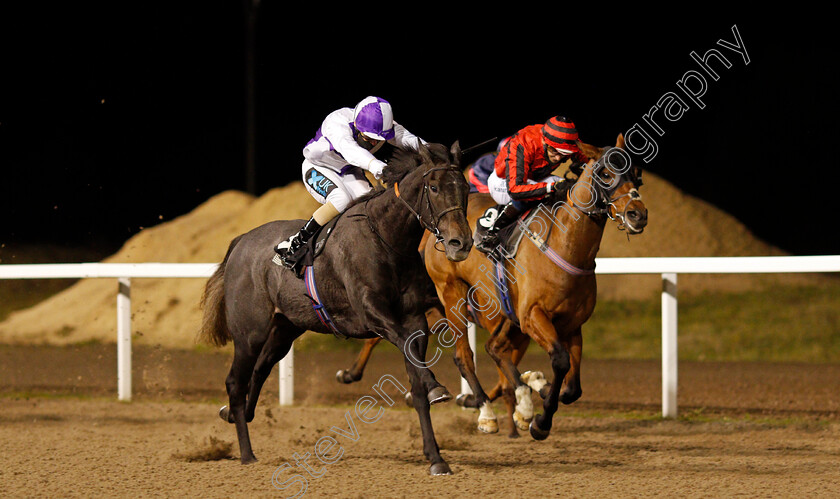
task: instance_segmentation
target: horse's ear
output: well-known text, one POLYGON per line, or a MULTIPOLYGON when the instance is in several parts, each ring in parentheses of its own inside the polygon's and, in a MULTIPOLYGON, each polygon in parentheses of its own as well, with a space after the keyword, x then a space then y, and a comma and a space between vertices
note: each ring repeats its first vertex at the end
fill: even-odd
POLYGON ((602 152, 599 148, 583 142, 577 139, 576 143, 581 152, 588 158, 600 159, 602 152))
POLYGON ((457 166, 460 166, 462 157, 462 153, 459 141, 457 139, 453 144, 450 149, 450 154, 452 157, 452 163, 457 166))
POLYGON ((618 137, 617 138, 616 147, 623 149, 625 149, 625 141, 624 137, 622 133, 619 133, 618 137))
POLYGON ((419 145, 418 153, 420 154, 423 163, 429 163, 433 162, 432 155, 431 151, 426 145, 421 142, 419 145))

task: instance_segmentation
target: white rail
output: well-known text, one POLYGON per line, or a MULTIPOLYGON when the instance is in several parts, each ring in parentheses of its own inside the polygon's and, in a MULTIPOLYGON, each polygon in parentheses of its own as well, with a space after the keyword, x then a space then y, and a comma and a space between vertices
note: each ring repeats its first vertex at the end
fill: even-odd
POLYGON ((118 399, 125 401, 131 400, 132 388, 131 307, 130 291, 132 278, 209 278, 219 264, 198 263, 194 264, 172 263, 74 263, 72 264, 26 264, 0 265, 0 279, 88 278, 116 278, 118 282, 117 295, 117 359, 118 399))
MULTIPOLYGON (((662 417, 677 417, 677 274, 718 273, 808 273, 840 272, 840 255, 822 256, 726 257, 664 257, 602 258, 596 259, 596 274, 660 274, 663 282, 662 296, 662 417)), ((118 391, 119 400, 131 400, 131 318, 130 285, 132 278, 207 278, 217 269, 217 264, 141 263, 130 264, 110 263, 79 263, 75 264, 28 264, 0 265, 0 279, 87 278, 114 278, 118 280, 117 308, 118 391)), ((293 350, 279 363, 280 383, 280 404, 291 405, 293 398, 293 350)), ((468 330, 471 347, 475 353, 475 328, 471 326, 468 330)), ((462 379, 462 391, 468 392, 468 388, 462 379)))

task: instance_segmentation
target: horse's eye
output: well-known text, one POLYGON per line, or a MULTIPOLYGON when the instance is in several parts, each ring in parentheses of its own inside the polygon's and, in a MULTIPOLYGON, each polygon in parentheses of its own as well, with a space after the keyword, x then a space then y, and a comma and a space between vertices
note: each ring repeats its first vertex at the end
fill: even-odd
POLYGON ((433 193, 437 193, 438 191, 438 190, 437 186, 432 185, 431 187, 430 185, 430 189, 433 193))

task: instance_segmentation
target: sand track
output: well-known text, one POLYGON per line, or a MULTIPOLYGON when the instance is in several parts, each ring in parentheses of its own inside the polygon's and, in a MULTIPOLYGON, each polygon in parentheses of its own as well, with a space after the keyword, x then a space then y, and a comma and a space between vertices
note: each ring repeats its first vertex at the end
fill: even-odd
MULTIPOLYGON (((583 361, 583 399, 557 412, 551 437, 543 442, 507 438, 503 403, 495 404, 502 432, 492 436, 475 431, 475 415, 450 403, 432 409, 439 445, 456 475, 430 478, 422 453, 416 414, 398 404, 387 408, 380 420, 369 425, 358 422, 359 440, 341 442, 345 453, 336 463, 315 467, 323 476, 307 476, 307 497, 527 497, 531 496, 612 497, 664 496, 717 497, 740 495, 767 497, 836 497, 840 485, 840 365, 680 363, 680 412, 689 418, 659 419, 659 362, 583 361)), ((364 380, 352 386, 339 385, 332 377, 336 369, 348 366, 353 353, 331 352, 296 356, 296 406, 278 407, 276 372, 269 379, 251 431, 258 464, 241 467, 233 428, 215 417, 224 397, 223 380, 229 366, 228 352, 201 353, 140 347, 134 350, 134 402, 116 402, 116 364, 113 344, 69 347, 0 346, 0 393, 4 393, 0 432, 6 454, 0 470, 0 489, 6 497, 59 496, 100 496, 285 497, 297 489, 275 490, 271 482, 277 468, 312 449, 315 442, 341 423, 351 406, 383 374, 403 375, 401 359, 384 349, 378 352, 364 380)), ((459 388, 454 369, 448 360, 435 367, 437 377, 454 391, 459 388)), ((479 359, 479 373, 487 385, 494 379, 491 365, 479 359)), ((544 368, 542 355, 525 358, 530 367, 544 368)), ((286 480, 294 474, 286 469, 276 476, 286 480)))

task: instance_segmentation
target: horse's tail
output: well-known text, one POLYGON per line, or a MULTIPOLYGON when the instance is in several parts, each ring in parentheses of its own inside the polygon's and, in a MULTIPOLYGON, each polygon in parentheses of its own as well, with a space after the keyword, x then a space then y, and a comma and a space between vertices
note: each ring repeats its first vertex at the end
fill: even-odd
POLYGON ((237 236, 231 243, 223 260, 206 283, 201 302, 203 313, 202 323, 198 336, 199 341, 217 346, 224 346, 232 337, 226 321, 224 288, 224 277, 226 264, 231 252, 238 242, 241 236, 237 236))

